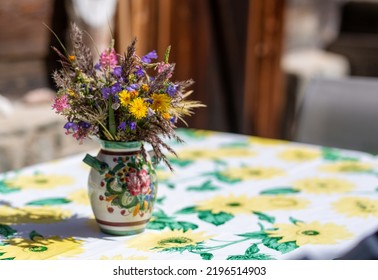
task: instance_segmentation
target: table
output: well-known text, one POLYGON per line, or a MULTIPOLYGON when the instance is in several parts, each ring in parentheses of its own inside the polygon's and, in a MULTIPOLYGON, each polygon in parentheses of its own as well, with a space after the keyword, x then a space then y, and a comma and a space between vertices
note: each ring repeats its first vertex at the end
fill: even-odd
POLYGON ((378 229, 378 157, 365 153, 228 133, 188 129, 177 129, 178 134, 185 140, 184 144, 172 143, 173 147, 179 154, 179 158, 170 158, 175 170, 171 172, 163 166, 159 166, 158 172, 159 182, 158 197, 153 216, 145 232, 132 236, 113 236, 102 233, 97 227, 89 204, 86 188, 89 169, 82 161, 84 153, 6 173, 0 175, 0 259, 30 259, 141 260, 244 260, 295 259, 306 257, 317 259, 333 259, 339 257, 352 248, 361 240, 378 229))

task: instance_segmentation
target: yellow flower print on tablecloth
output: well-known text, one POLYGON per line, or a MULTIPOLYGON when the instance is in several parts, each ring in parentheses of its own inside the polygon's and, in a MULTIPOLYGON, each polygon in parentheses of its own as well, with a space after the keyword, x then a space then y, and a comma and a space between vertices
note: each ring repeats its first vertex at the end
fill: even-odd
POLYGON ((86 189, 82 189, 78 190, 69 194, 67 198, 77 204, 84 205, 90 205, 90 201, 88 195, 88 193, 86 189))
POLYGON ((45 224, 59 222, 64 220, 72 216, 71 211, 62 209, 57 207, 46 206, 42 207, 27 206, 20 208, 14 208, 7 206, 0 206, 0 224, 11 225, 17 224, 36 223, 45 224))
POLYGON ((223 147, 215 149, 184 149, 179 151, 178 155, 181 160, 196 160, 200 159, 209 160, 213 160, 225 158, 239 158, 252 157, 256 155, 255 152, 245 148, 235 147, 223 147))
POLYGON ((66 238, 62 238, 57 236, 53 236, 48 238, 37 237, 32 239, 15 238, 7 240, 5 245, 0 247, 0 253, 2 253, 2 258, 14 258, 17 260, 36 260, 57 259, 57 257, 74 257, 84 251, 82 247, 82 241, 76 239, 72 237, 66 238))
POLYGON ((371 199, 367 198, 357 197, 344 197, 333 203, 333 206, 336 211, 346 215, 349 217, 356 217, 367 218, 371 216, 378 218, 378 200, 371 199))
POLYGON ((265 195, 263 196, 255 196, 250 199, 251 207, 254 211, 258 212, 262 211, 283 210, 298 210, 307 208, 310 203, 307 199, 299 198, 291 196, 280 196, 282 195, 274 196, 265 195))
POLYGON ((132 248, 143 251, 155 250, 162 251, 183 251, 186 249, 193 248, 197 246, 201 243, 213 237, 204 232, 195 232, 191 230, 186 231, 180 230, 167 230, 160 232, 146 232, 131 239, 126 242, 126 246, 132 248))
POLYGON ((251 214, 254 210, 252 202, 253 202, 253 199, 245 195, 241 195, 237 196, 231 194, 227 196, 219 195, 213 197, 208 200, 200 201, 202 202, 197 203, 196 207, 195 207, 197 211, 210 211, 215 214, 223 212, 235 215, 236 214, 251 214))
POLYGON ((228 213, 233 215, 240 214, 250 214, 254 212, 277 210, 295 210, 302 209, 306 208, 309 204, 309 200, 288 196, 262 196, 248 197, 245 195, 236 196, 232 194, 228 196, 219 195, 210 199, 199 202, 196 207, 195 207, 197 211, 211 211, 214 215, 223 212, 228 213))
POLYGON ((320 167, 320 171, 330 172, 339 173, 353 173, 366 172, 371 171, 373 167, 371 164, 355 161, 340 161, 342 162, 337 162, 326 164, 320 167))
POLYGON ((344 193, 352 191, 356 185, 349 181, 344 179, 332 178, 320 178, 314 177, 316 178, 309 178, 303 179, 296 181, 293 185, 295 189, 314 194, 323 194, 340 193, 344 193))
POLYGON ((249 136, 251 137, 247 137, 248 142, 253 145, 257 145, 268 146, 275 146, 284 144, 288 144, 290 142, 283 140, 275 139, 258 137, 254 136, 249 136))
POLYGON ((281 151, 278 155, 278 157, 283 160, 291 162, 302 162, 315 160, 321 156, 321 152, 320 151, 316 149, 304 148, 290 148, 292 149, 288 149, 281 151))
POLYGON ((21 175, 15 178, 16 179, 7 180, 6 183, 11 186, 16 188, 27 189, 49 189, 54 188, 60 186, 72 185, 74 183, 74 179, 70 176, 51 174, 36 174, 34 175, 21 175))
POLYGON ((310 223, 297 222, 296 224, 274 224, 275 230, 266 230, 266 233, 271 237, 282 238, 278 240, 279 243, 288 242, 296 242, 296 246, 302 246, 308 244, 336 244, 338 241, 343 240, 351 239, 353 236, 347 229, 346 227, 332 223, 321 224, 321 223, 315 221, 310 223))
POLYGON ((284 170, 279 168, 273 167, 265 167, 244 166, 240 167, 232 167, 225 170, 220 173, 223 176, 229 179, 234 180, 258 180, 271 179, 271 178, 283 176, 285 174, 284 170))

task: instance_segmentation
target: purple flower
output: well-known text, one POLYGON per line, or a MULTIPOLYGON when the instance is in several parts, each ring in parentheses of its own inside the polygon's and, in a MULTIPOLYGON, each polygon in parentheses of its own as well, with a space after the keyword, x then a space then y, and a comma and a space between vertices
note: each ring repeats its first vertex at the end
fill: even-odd
POLYGON ((87 129, 91 127, 92 126, 88 123, 83 121, 80 121, 78 124, 78 126, 84 129, 87 129))
POLYGON ((126 122, 121 122, 118 127, 119 129, 125 131, 126 127, 126 122))
POLYGON ((177 91, 177 89, 178 85, 173 84, 169 84, 168 89, 167 87, 167 92, 170 97, 173 97, 174 95, 177 91))
POLYGON ((77 131, 78 127, 77 124, 76 124, 72 122, 67 122, 64 126, 64 127, 67 131, 68 132, 70 131, 68 130, 77 131))
POLYGON ((130 122, 130 128, 131 130, 135 130, 136 128, 136 122, 130 122))
POLYGON ((144 77, 145 74, 142 68, 138 66, 136 71, 134 73, 137 78, 141 78, 144 77))
POLYGON ((112 85, 111 90, 111 94, 113 94, 113 95, 117 93, 122 91, 122 88, 120 84, 118 83, 114 83, 116 84, 112 85))
POLYGON ((108 98, 111 93, 111 89, 107 87, 105 87, 101 89, 101 92, 104 99, 108 99, 108 98))
POLYGON ((127 85, 126 89, 131 92, 132 91, 138 90, 139 89, 139 85, 137 84, 132 84, 128 86, 127 85))
POLYGON ((96 70, 100 70, 101 68, 101 67, 100 63, 96 63, 94 66, 94 67, 96 70))
POLYGON ((151 63, 152 58, 153 59, 157 59, 158 58, 157 54, 155 50, 154 50, 150 52, 141 58, 142 62, 147 63, 151 63))
POLYGON ((118 67, 115 67, 113 71, 113 75, 115 75, 117 77, 121 77, 122 73, 122 68, 120 66, 116 66, 118 67))

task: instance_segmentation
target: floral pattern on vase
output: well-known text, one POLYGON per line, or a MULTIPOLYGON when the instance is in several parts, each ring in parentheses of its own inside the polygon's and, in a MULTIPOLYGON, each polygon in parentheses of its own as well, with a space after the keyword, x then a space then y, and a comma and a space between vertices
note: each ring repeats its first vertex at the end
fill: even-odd
POLYGON ((157 178, 154 166, 149 155, 145 159, 140 152, 141 146, 141 142, 114 142, 100 140, 101 148, 96 158, 87 154, 83 161, 91 167, 88 180, 88 191, 91 204, 96 220, 101 230, 106 233, 114 235, 131 235, 143 232, 152 215, 153 207, 156 199, 157 187, 157 178))

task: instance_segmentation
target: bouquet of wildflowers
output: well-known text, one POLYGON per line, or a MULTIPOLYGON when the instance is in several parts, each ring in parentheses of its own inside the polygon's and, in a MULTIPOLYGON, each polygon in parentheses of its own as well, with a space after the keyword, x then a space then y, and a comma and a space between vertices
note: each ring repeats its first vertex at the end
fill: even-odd
MULTIPOLYGON (((175 133, 176 123, 180 120, 184 122, 184 117, 192 115, 194 108, 203 106, 199 101, 186 100, 191 93, 187 88, 192 84, 192 80, 173 82, 171 80, 175 65, 169 62, 170 47, 166 51, 164 61, 154 62, 157 58, 157 53, 153 51, 140 58, 135 52, 136 40, 132 41, 123 56, 115 52, 113 39, 111 46, 100 54, 99 62, 94 63, 90 48, 83 43, 83 33, 74 23, 71 29, 72 51, 68 51, 62 44, 63 52, 54 47, 52 48, 59 54, 62 68, 52 74, 58 89, 57 95, 52 106, 55 111, 67 119, 65 126, 66 134, 72 134, 78 141, 94 136, 104 140, 121 142, 128 141, 139 141, 150 144, 157 160, 162 160, 170 167, 163 150, 165 149, 174 154, 174 150, 164 142, 163 138, 174 139, 178 141, 182 141, 175 133)), ((142 154, 146 157, 146 151, 142 144, 142 154)))

